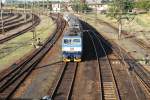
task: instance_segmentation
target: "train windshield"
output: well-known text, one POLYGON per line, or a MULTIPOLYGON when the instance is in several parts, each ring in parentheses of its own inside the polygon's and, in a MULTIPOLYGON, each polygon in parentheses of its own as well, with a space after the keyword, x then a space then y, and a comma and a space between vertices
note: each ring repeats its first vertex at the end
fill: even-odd
POLYGON ((80 44, 80 39, 73 39, 73 43, 71 44, 80 44))
POLYGON ((71 44, 71 39, 64 39, 64 44, 71 44))
POLYGON ((69 39, 64 39, 64 44, 69 45, 74 45, 78 44, 76 45, 81 44, 81 40, 79 39, 71 38, 73 39, 69 38, 71 39, 67 38, 69 39))

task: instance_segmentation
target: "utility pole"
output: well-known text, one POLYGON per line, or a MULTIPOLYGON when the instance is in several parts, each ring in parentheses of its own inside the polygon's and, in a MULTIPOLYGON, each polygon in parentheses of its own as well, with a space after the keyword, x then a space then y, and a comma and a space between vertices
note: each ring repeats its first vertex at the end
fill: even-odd
POLYGON ((2 9, 2 0, 0 0, 0 9, 2 9))
POLYGON ((49 0, 47 0, 47 10, 49 7, 49 0))
POLYGON ((31 10, 32 20, 32 26, 34 22, 33 10, 34 8, 34 1, 33 0, 30 2, 32 2, 31 6, 31 10))
POLYGON ((118 21, 119 25, 119 28, 118 39, 121 39, 122 25, 122 21, 121 17, 118 21))
POLYGON ((3 11, 2 4, 2 0, 0 0, 0 5, 1 13, 1 17, 2 29, 2 34, 5 34, 4 30, 4 26, 3 17, 3 11))
POLYGON ((26 0, 24 0, 24 8, 25 20, 24 18, 25 22, 27 21, 26 14, 26 0))
POLYGON ((97 25, 97 12, 98 14, 97 9, 98 5, 97 0, 96 1, 96 14, 95 18, 96 16, 95 21, 97 25))
POLYGON ((40 1, 38 0, 38 11, 37 11, 40 17, 40 11, 41 13, 40 8, 40 1))
POLYGON ((47 0, 47 17, 49 14, 49 0, 47 0))
MULTIPOLYGON (((34 14, 33 16, 34 12, 34 8, 35 4, 33 3, 36 3, 32 0, 31 3, 32 1, 31 8, 32 20, 32 26, 34 23, 34 14)), ((33 33, 33 37, 32 37, 34 41, 33 42, 34 46, 35 45, 36 37, 36 30, 34 26, 33 29, 30 31, 33 33)))
POLYGON ((45 10, 45 4, 44 6, 45 2, 46 1, 42 0, 43 1, 42 5, 43 3, 43 15, 45 10))

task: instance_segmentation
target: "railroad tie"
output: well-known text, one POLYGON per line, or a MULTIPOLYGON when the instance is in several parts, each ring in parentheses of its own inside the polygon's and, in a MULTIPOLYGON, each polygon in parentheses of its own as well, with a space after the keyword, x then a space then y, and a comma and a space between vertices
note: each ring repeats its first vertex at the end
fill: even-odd
POLYGON ((115 91, 113 82, 104 82, 103 89, 104 87, 104 99, 107 100, 117 100, 115 91))

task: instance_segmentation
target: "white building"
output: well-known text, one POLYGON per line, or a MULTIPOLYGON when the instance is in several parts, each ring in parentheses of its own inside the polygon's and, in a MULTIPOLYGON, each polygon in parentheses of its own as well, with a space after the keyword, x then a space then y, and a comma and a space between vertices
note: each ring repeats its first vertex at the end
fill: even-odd
POLYGON ((51 3, 52 11, 55 12, 60 12, 61 10, 61 2, 59 1, 52 1, 51 3))

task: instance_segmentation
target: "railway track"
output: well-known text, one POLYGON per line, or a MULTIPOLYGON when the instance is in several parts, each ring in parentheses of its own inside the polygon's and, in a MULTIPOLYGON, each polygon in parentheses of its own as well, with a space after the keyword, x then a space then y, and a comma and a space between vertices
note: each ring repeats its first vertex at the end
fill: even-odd
MULTIPOLYGON (((17 14, 12 13, 10 14, 6 17, 3 18, 3 22, 8 22, 10 20, 11 22, 12 19, 16 19, 16 17, 20 16, 17 14)), ((0 19, 0 24, 2 24, 2 19, 0 19)))
MULTIPOLYGON (((120 57, 121 55, 121 59, 123 59, 125 63, 126 63, 130 66, 131 70, 132 68, 133 70, 137 76, 142 82, 142 83, 146 84, 143 86, 146 86, 147 91, 149 91, 150 93, 150 77, 149 79, 150 74, 141 64, 137 63, 137 62, 131 55, 127 53, 128 52, 123 49, 124 48, 118 47, 118 46, 115 42, 111 41, 109 42, 111 42, 113 51, 117 52, 116 53, 116 55, 121 54, 120 57)), ((149 46, 145 45, 143 42, 138 40, 138 41, 133 40, 133 41, 143 48, 147 50, 149 50, 149 46)), ((118 28, 117 28, 106 22, 102 20, 98 19, 99 22, 103 24, 105 24, 109 26, 117 31, 118 31, 118 28)), ((127 32, 123 33, 125 32, 122 33, 126 35, 129 35, 125 33, 127 32)), ((107 45, 109 45, 108 43, 107 45)))
MULTIPOLYGON (((18 14, 21 15, 17 17, 12 19, 9 19, 9 21, 4 21, 3 24, 5 29, 6 25, 7 27, 14 24, 14 23, 18 23, 25 20, 25 16, 27 20, 28 19, 32 19, 30 18, 32 15, 33 14, 28 14, 24 15, 22 14, 18 14)), ((1 28, 3 26, 1 25, 0 25, 1 28)))
MULTIPOLYGON (((3 20, 3 24, 4 23, 10 22, 21 17, 23 15, 19 13, 14 14, 13 12, 12 16, 7 17, 9 18, 4 18, 3 20)), ((2 20, 1 18, 0 24, 2 24, 2 20)))
MULTIPOLYGON (((33 20, 35 19, 32 19, 32 18, 32 14, 27 15, 29 14, 25 15, 21 14, 23 15, 19 14, 19 16, 15 18, 10 20, 7 22, 8 21, 3 22, 4 26, 3 28, 1 24, 0 28, 0 32, 2 32, 2 30, 5 32, 9 31, 18 27, 22 25, 24 25, 32 21, 33 20), (25 17, 26 15, 26 19, 25 21, 25 17)), ((33 16, 37 16, 35 15, 33 15, 33 16)))
MULTIPOLYGON (((130 55, 124 54, 126 51, 121 48, 121 50, 119 53, 118 48, 114 48, 116 49, 112 48, 114 49, 115 53, 114 55, 121 59, 123 59, 122 63, 128 67, 128 69, 130 72, 131 74, 131 72, 135 74, 131 75, 134 76, 134 80, 136 79, 139 84, 140 84, 148 98, 150 98, 150 77, 149 79, 150 74, 143 66, 136 62, 136 60, 134 60, 134 58, 130 55), (122 56, 120 55, 117 54, 122 54, 122 56)), ((138 95, 137 98, 138 99, 139 99, 138 95)), ((138 94, 140 94, 139 92, 138 94)))
POLYGON ((110 62, 106 52, 105 48, 102 43, 100 39, 96 36, 94 32, 90 31, 88 31, 88 35, 90 36, 91 40, 93 43, 95 49, 96 57, 97 55, 97 60, 100 72, 99 71, 100 75, 100 79, 101 87, 102 92, 100 94, 101 100, 119 100, 121 99, 120 96, 119 90, 117 84, 114 74, 112 70, 110 62), (93 40, 96 39, 97 41, 97 43, 93 40), (101 52, 99 56, 98 53, 98 52, 101 52), (102 55, 103 55, 103 57, 98 57, 102 55), (96 45, 99 45, 97 48, 96 45), (91 35, 92 34, 94 35, 91 35))
MULTIPOLYGON (((145 98, 145 99, 150 97, 149 87, 148 84, 150 85, 150 84, 144 81, 143 80, 147 77, 145 76, 144 76, 143 75, 148 72, 144 72, 144 73, 140 70, 137 70, 142 73, 140 75, 139 77, 139 73, 137 77, 137 71, 136 72, 135 70, 135 75, 130 76, 132 75, 129 74, 129 71, 127 75, 128 75, 129 79, 128 79, 132 87, 130 87, 134 89, 132 91, 134 92, 129 91, 134 95, 129 99, 133 98, 139 100, 137 99, 141 99, 145 98), (142 87, 144 87, 144 93, 142 92, 141 94, 141 91, 143 91, 143 88, 142 87), (140 89, 136 87, 140 86, 141 88, 140 89), (143 77, 144 78, 140 77, 141 76, 143 76, 143 77), (144 96, 147 95, 147 97, 144 96)), ((115 75, 112 69, 113 69, 111 65, 112 65, 111 62, 112 59, 109 60, 109 57, 107 56, 111 56, 112 54, 116 56, 117 58, 117 60, 119 60, 116 66, 120 67, 118 66, 120 66, 120 63, 124 63, 126 60, 124 62, 124 58, 123 60, 122 58, 119 54, 121 53, 117 52, 115 51, 117 50, 113 50, 114 52, 110 55, 106 56, 108 59, 109 61, 108 61, 113 74, 113 76, 115 76, 115 75)), ((108 79, 109 74, 108 76, 106 73, 109 73, 109 69, 107 69, 106 65, 107 65, 106 63, 102 64, 104 63, 99 63, 105 68, 101 68, 102 71, 104 71, 104 75, 106 75, 108 79)), ((119 93, 118 98, 113 98, 116 99, 122 99, 120 95, 121 94, 120 90, 121 91, 118 87, 117 81, 116 81, 115 77, 114 78, 114 82, 115 80, 117 90, 119 90, 118 93, 118 95, 119 93)), ((103 62, 106 62, 106 59, 102 59, 104 58, 101 59, 105 61, 103 62)), ((130 64, 128 63, 129 65, 129 69, 130 67, 131 62, 130 64)), ((113 90, 113 88, 112 90, 110 86, 109 89, 111 89, 111 91, 113 90)), ((98 39, 102 40, 101 38, 98 39)), ((111 98, 106 98, 109 99, 111 98)), ((133 63, 132 65, 134 65, 133 63)), ((148 79, 147 81, 149 81, 148 79)))
MULTIPOLYGON (((61 17, 58 17, 56 24, 57 22, 57 28, 56 30, 52 35, 45 43, 42 47, 38 49, 31 55, 23 61, 21 61, 21 63, 17 65, 14 66, 16 67, 11 66, 8 70, 5 70, 5 73, 2 74, 0 78, 0 99, 10 99, 13 94, 20 85, 32 71, 43 57, 53 46, 57 40, 60 36, 65 26, 65 21, 63 21, 61 17)), ((56 16, 55 18, 57 18, 56 16)))
POLYGON ((150 99, 150 96, 148 92, 146 91, 145 86, 143 89, 143 83, 142 85, 140 80, 139 82, 139 78, 136 75, 136 74, 131 71, 130 67, 126 64, 124 64, 125 62, 124 63, 123 58, 122 60, 120 55, 119 57, 117 52, 117 55, 115 51, 110 55, 108 55, 111 60, 110 61, 111 65, 116 77, 117 77, 118 87, 120 91, 121 98, 124 100, 148 100, 149 97, 150 99), (128 82, 125 81, 129 80, 128 81, 128 82), (128 91, 127 93, 125 92, 128 91))
POLYGON ((113 42, 113 48, 115 52, 116 50, 116 55, 121 53, 122 54, 121 58, 125 59, 124 60, 128 65, 140 79, 145 85, 148 91, 150 92, 150 76, 149 78, 150 74, 141 64, 137 63, 137 61, 130 55, 126 53, 128 52, 121 48, 118 48, 116 44, 113 42))
POLYGON ((135 39, 135 43, 141 47, 142 48, 146 50, 149 50, 150 48, 150 46, 143 41, 144 40, 139 39, 135 39))
MULTIPOLYGON (((89 38, 92 43, 93 43, 93 47, 95 51, 95 55, 96 55, 98 64, 97 66, 99 69, 99 77, 100 75, 99 86, 97 86, 101 88, 97 90, 100 90, 97 97, 101 97, 96 99, 104 100, 102 99, 104 99, 108 100, 109 99, 119 100, 120 98, 115 80, 113 73, 110 66, 108 58, 104 58, 105 60, 100 59, 98 55, 99 49, 101 49, 96 47, 97 43, 94 42, 93 38, 95 39, 95 37, 91 37, 90 33, 88 34, 90 38, 89 38), (107 64, 106 66, 104 65, 107 64)), ((50 97, 55 100, 70 100, 72 96, 72 91, 74 86, 73 86, 77 69, 78 63, 75 63, 71 62, 69 63, 65 63, 63 69, 62 67, 59 73, 60 73, 56 80, 53 82, 53 86, 50 89, 48 93, 49 97, 50 97)), ((101 41, 99 41, 98 43, 99 45, 101 41)), ((105 54, 105 50, 101 52, 104 52, 105 54)), ((101 46, 103 47, 102 44, 101 46)), ((92 65, 91 66, 92 68, 92 65)))
POLYGON ((15 25, 11 25, 11 29, 12 27, 16 27, 19 25, 20 26, 20 24, 25 24, 30 23, 33 19, 35 21, 31 24, 33 25, 31 25, 25 29, 21 30, 20 30, 17 32, 13 34, 9 35, 8 35, 5 37, 0 39, 0 44, 1 44, 7 41, 20 35, 36 27, 40 22, 41 21, 39 17, 38 16, 33 14, 34 18, 34 19, 31 18, 31 16, 29 20, 26 21, 28 22, 22 22, 19 24, 17 22, 16 26, 15 25))
POLYGON ((77 67, 78 67, 78 63, 70 62, 69 63, 65 63, 63 68, 61 70, 61 75, 60 73, 56 81, 55 82, 55 86, 49 90, 48 95, 50 95, 50 97, 54 100, 67 100, 71 99, 72 91, 76 75, 77 67))
MULTIPOLYGON (((110 40, 112 47, 110 47, 115 53, 116 57, 117 55, 119 59, 120 57, 120 60, 123 60, 120 62, 125 63, 130 67, 128 68, 132 69, 142 83, 146 90, 147 92, 148 90, 148 96, 150 93, 150 77, 149 79, 150 74, 141 64, 137 63, 137 62, 131 55, 127 54, 127 50, 126 52, 123 48, 119 47, 118 46, 115 42, 111 41, 110 40)), ((107 44, 108 46, 111 44, 107 44)))
MULTIPOLYGON (((132 56, 127 54, 127 53, 128 52, 123 49, 119 47, 118 46, 117 44, 113 42, 108 40, 111 44, 109 44, 106 42, 104 41, 106 40, 100 39, 102 40, 104 44, 108 45, 114 52, 115 50, 115 54, 117 57, 117 58, 121 59, 119 60, 122 64, 123 63, 129 66, 129 70, 132 69, 136 76, 137 77, 141 80, 139 81, 138 82, 142 81, 140 82, 144 85, 141 86, 145 87, 145 91, 147 92, 147 95, 149 95, 149 87, 150 83, 149 78, 150 80, 149 76, 149 72, 141 65, 137 63, 137 62, 132 56)), ((137 95, 137 93, 136 94, 137 90, 139 90, 140 89, 136 88, 136 85, 135 88, 132 84, 133 89, 134 89, 138 89, 136 90, 134 90, 135 95, 137 95)), ((138 96, 136 96, 136 98, 134 99, 139 99, 138 96)), ((138 91, 138 94, 140 96, 139 94, 141 93, 138 91)), ((136 83, 134 83, 135 81, 133 80, 134 85, 136 83)), ((104 38, 103 35, 102 37, 104 38)))
MULTIPOLYGON (((15 14, 13 13, 5 13, 3 18, 3 21, 9 20, 11 18, 15 16, 15 14)), ((1 23, 2 19, 0 19, 0 25, 1 23)))

